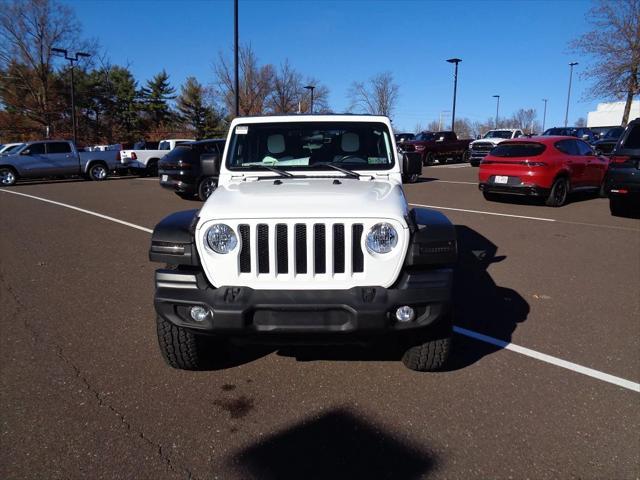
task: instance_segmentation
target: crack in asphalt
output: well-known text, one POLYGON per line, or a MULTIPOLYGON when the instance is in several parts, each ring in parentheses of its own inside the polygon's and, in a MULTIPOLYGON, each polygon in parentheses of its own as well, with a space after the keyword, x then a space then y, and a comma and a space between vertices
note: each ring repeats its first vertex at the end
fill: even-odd
MULTIPOLYGON (((151 439, 141 430, 136 429, 123 413, 105 400, 104 395, 99 392, 83 374, 81 370, 64 352, 62 346, 53 341, 49 340, 50 345, 53 346, 56 356, 73 371, 75 376, 93 396, 96 400, 99 407, 104 407, 119 418, 120 422, 124 425, 127 431, 143 441, 150 447, 155 450, 157 454, 165 464, 169 470, 179 475, 181 469, 188 480, 196 480, 198 479, 189 468, 177 464, 173 462, 169 454, 165 453, 165 450, 162 444, 151 439)), ((27 307, 12 288, 5 280, 4 276, 0 270, 0 285, 2 285, 4 291, 8 292, 17 307, 16 312, 22 319, 22 323, 25 329, 29 334, 34 344, 41 343, 41 336, 25 315, 21 315, 21 310, 27 307)))

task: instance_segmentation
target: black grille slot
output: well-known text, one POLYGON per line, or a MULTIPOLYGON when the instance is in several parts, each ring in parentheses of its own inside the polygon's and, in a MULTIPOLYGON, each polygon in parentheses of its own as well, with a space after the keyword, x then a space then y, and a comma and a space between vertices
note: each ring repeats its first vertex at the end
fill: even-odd
POLYGON ((244 224, 239 226, 239 230, 241 243, 240 260, 240 273, 247 273, 251 272, 250 253, 250 232, 249 225, 244 224))
POLYGON ((269 273, 269 255, 268 232, 268 225, 264 224, 258 224, 257 229, 257 244, 258 266, 258 273, 269 273))
POLYGON ((283 224, 276 224, 276 247, 277 269, 277 273, 288 273, 288 253, 287 234, 288 232, 287 225, 283 224))
POLYGON ((333 251, 334 273, 345 273, 345 238, 344 225, 340 224, 333 224, 333 243, 334 247, 333 251))
POLYGON ((326 236, 325 225, 321 224, 315 224, 314 227, 314 243, 315 257, 314 261, 315 269, 315 273, 321 274, 326 273, 326 236))
POLYGON ((296 269, 296 273, 301 274, 307 274, 307 232, 306 225, 302 224, 295 224, 295 249, 296 269))
POLYGON ((361 239, 363 232, 363 224, 354 224, 352 227, 352 268, 354 273, 363 272, 364 266, 364 261, 363 252, 361 246, 361 239))

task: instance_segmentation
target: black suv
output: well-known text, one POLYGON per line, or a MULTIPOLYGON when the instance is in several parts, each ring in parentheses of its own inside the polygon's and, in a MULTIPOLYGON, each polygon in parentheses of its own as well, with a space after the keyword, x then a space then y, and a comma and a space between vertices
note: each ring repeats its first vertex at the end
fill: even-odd
POLYGON ((609 129, 600 138, 600 139, 593 143, 594 148, 597 154, 604 155, 610 155, 618 140, 624 131, 624 127, 615 127, 609 129))
POLYGON ((190 198, 197 197, 204 202, 217 187, 220 163, 225 143, 225 139, 211 139, 180 144, 161 159, 158 165, 160 182, 161 186, 174 190, 176 194, 182 198, 190 198))
POLYGON ((570 136, 574 137, 579 138, 591 144, 592 144, 597 140, 597 136, 593 132, 591 129, 584 127, 555 127, 546 130, 543 134, 543 136, 570 136))
POLYGON ((605 189, 609 196, 611 213, 616 216, 638 216, 640 212, 640 118, 636 118, 628 124, 613 150, 606 179, 605 189))

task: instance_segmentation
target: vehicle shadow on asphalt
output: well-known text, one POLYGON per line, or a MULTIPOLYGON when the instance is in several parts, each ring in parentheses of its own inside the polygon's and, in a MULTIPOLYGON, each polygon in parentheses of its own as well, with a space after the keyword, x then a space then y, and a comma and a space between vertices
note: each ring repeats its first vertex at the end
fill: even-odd
MULTIPOLYGON (((77 183, 83 183, 91 181, 80 177, 73 177, 71 178, 36 179, 18 180, 12 187, 16 187, 34 185, 47 185, 54 184, 77 183)), ((152 177, 128 176, 122 176, 115 175, 109 176, 100 182, 107 182, 115 180, 134 180, 142 178, 154 178, 152 177)))
POLYGON ((347 408, 335 408, 315 418, 306 419, 283 430, 270 435, 243 449, 228 460, 229 466, 238 470, 242 477, 266 480, 334 479, 349 479, 366 478, 404 480, 423 478, 438 465, 435 457, 422 446, 413 445, 388 431, 384 426, 362 419, 362 415, 357 416, 347 408))
MULTIPOLYGON (((486 201, 489 203, 501 203, 517 205, 532 205, 545 207, 545 200, 541 197, 521 195, 507 195, 500 195, 496 200, 486 201)), ((567 206, 574 203, 579 203, 600 198, 601 198, 598 192, 590 191, 580 191, 574 192, 568 195, 566 202, 563 206, 567 206)))
MULTIPOLYGON (((478 232, 464 225, 456 225, 459 251, 459 261, 454 283, 455 324, 460 327, 510 342, 513 333, 519 324, 527 319, 530 309, 528 302, 515 290, 497 285, 488 271, 492 264, 504 261, 506 257, 497 255, 498 247, 478 232)), ((465 368, 501 348, 457 334, 454 338, 452 355, 445 370, 449 371, 465 368)))

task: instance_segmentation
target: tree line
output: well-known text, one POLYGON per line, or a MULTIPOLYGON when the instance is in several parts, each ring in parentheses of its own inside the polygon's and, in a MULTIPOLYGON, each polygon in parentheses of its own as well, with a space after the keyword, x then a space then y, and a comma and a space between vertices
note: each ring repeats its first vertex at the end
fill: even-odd
MULTIPOLYGON (((167 136, 206 138, 223 135, 235 111, 233 68, 230 56, 221 52, 214 62, 211 83, 205 84, 190 76, 178 89, 173 86, 169 75, 164 69, 142 83, 136 79, 129 66, 111 64, 96 42, 83 39, 80 24, 71 9, 55 0, 15 0, 4 3, 0 13, 0 141, 50 137, 71 138, 70 65, 52 51, 53 46, 90 53, 91 57, 77 62, 74 70, 78 136, 80 143, 129 142, 141 139, 157 140, 167 136)), ((631 101, 640 89, 638 78, 640 59, 640 0, 601 1, 586 16, 594 28, 571 43, 572 50, 590 55, 592 63, 585 72, 593 80, 590 95, 594 98, 626 99, 623 124, 627 123, 631 101)), ((329 89, 313 76, 301 73, 285 59, 280 65, 261 64, 251 45, 242 45, 239 54, 239 115, 307 113, 311 111, 311 91, 308 87, 313 86, 313 113, 330 113, 329 89)), ((353 81, 348 92, 349 111, 386 115, 392 118, 398 103, 400 89, 391 72, 382 72, 365 81, 353 81)), ((535 109, 520 109, 511 116, 497 119, 499 128, 520 128, 528 132, 540 132, 541 128, 535 109)), ((496 126, 493 118, 483 122, 461 118, 456 120, 455 130, 460 137, 475 137, 496 126)), ((433 130, 446 128, 438 121, 432 121, 425 128, 433 130)), ((422 125, 416 125, 415 131, 425 130, 422 125)))

